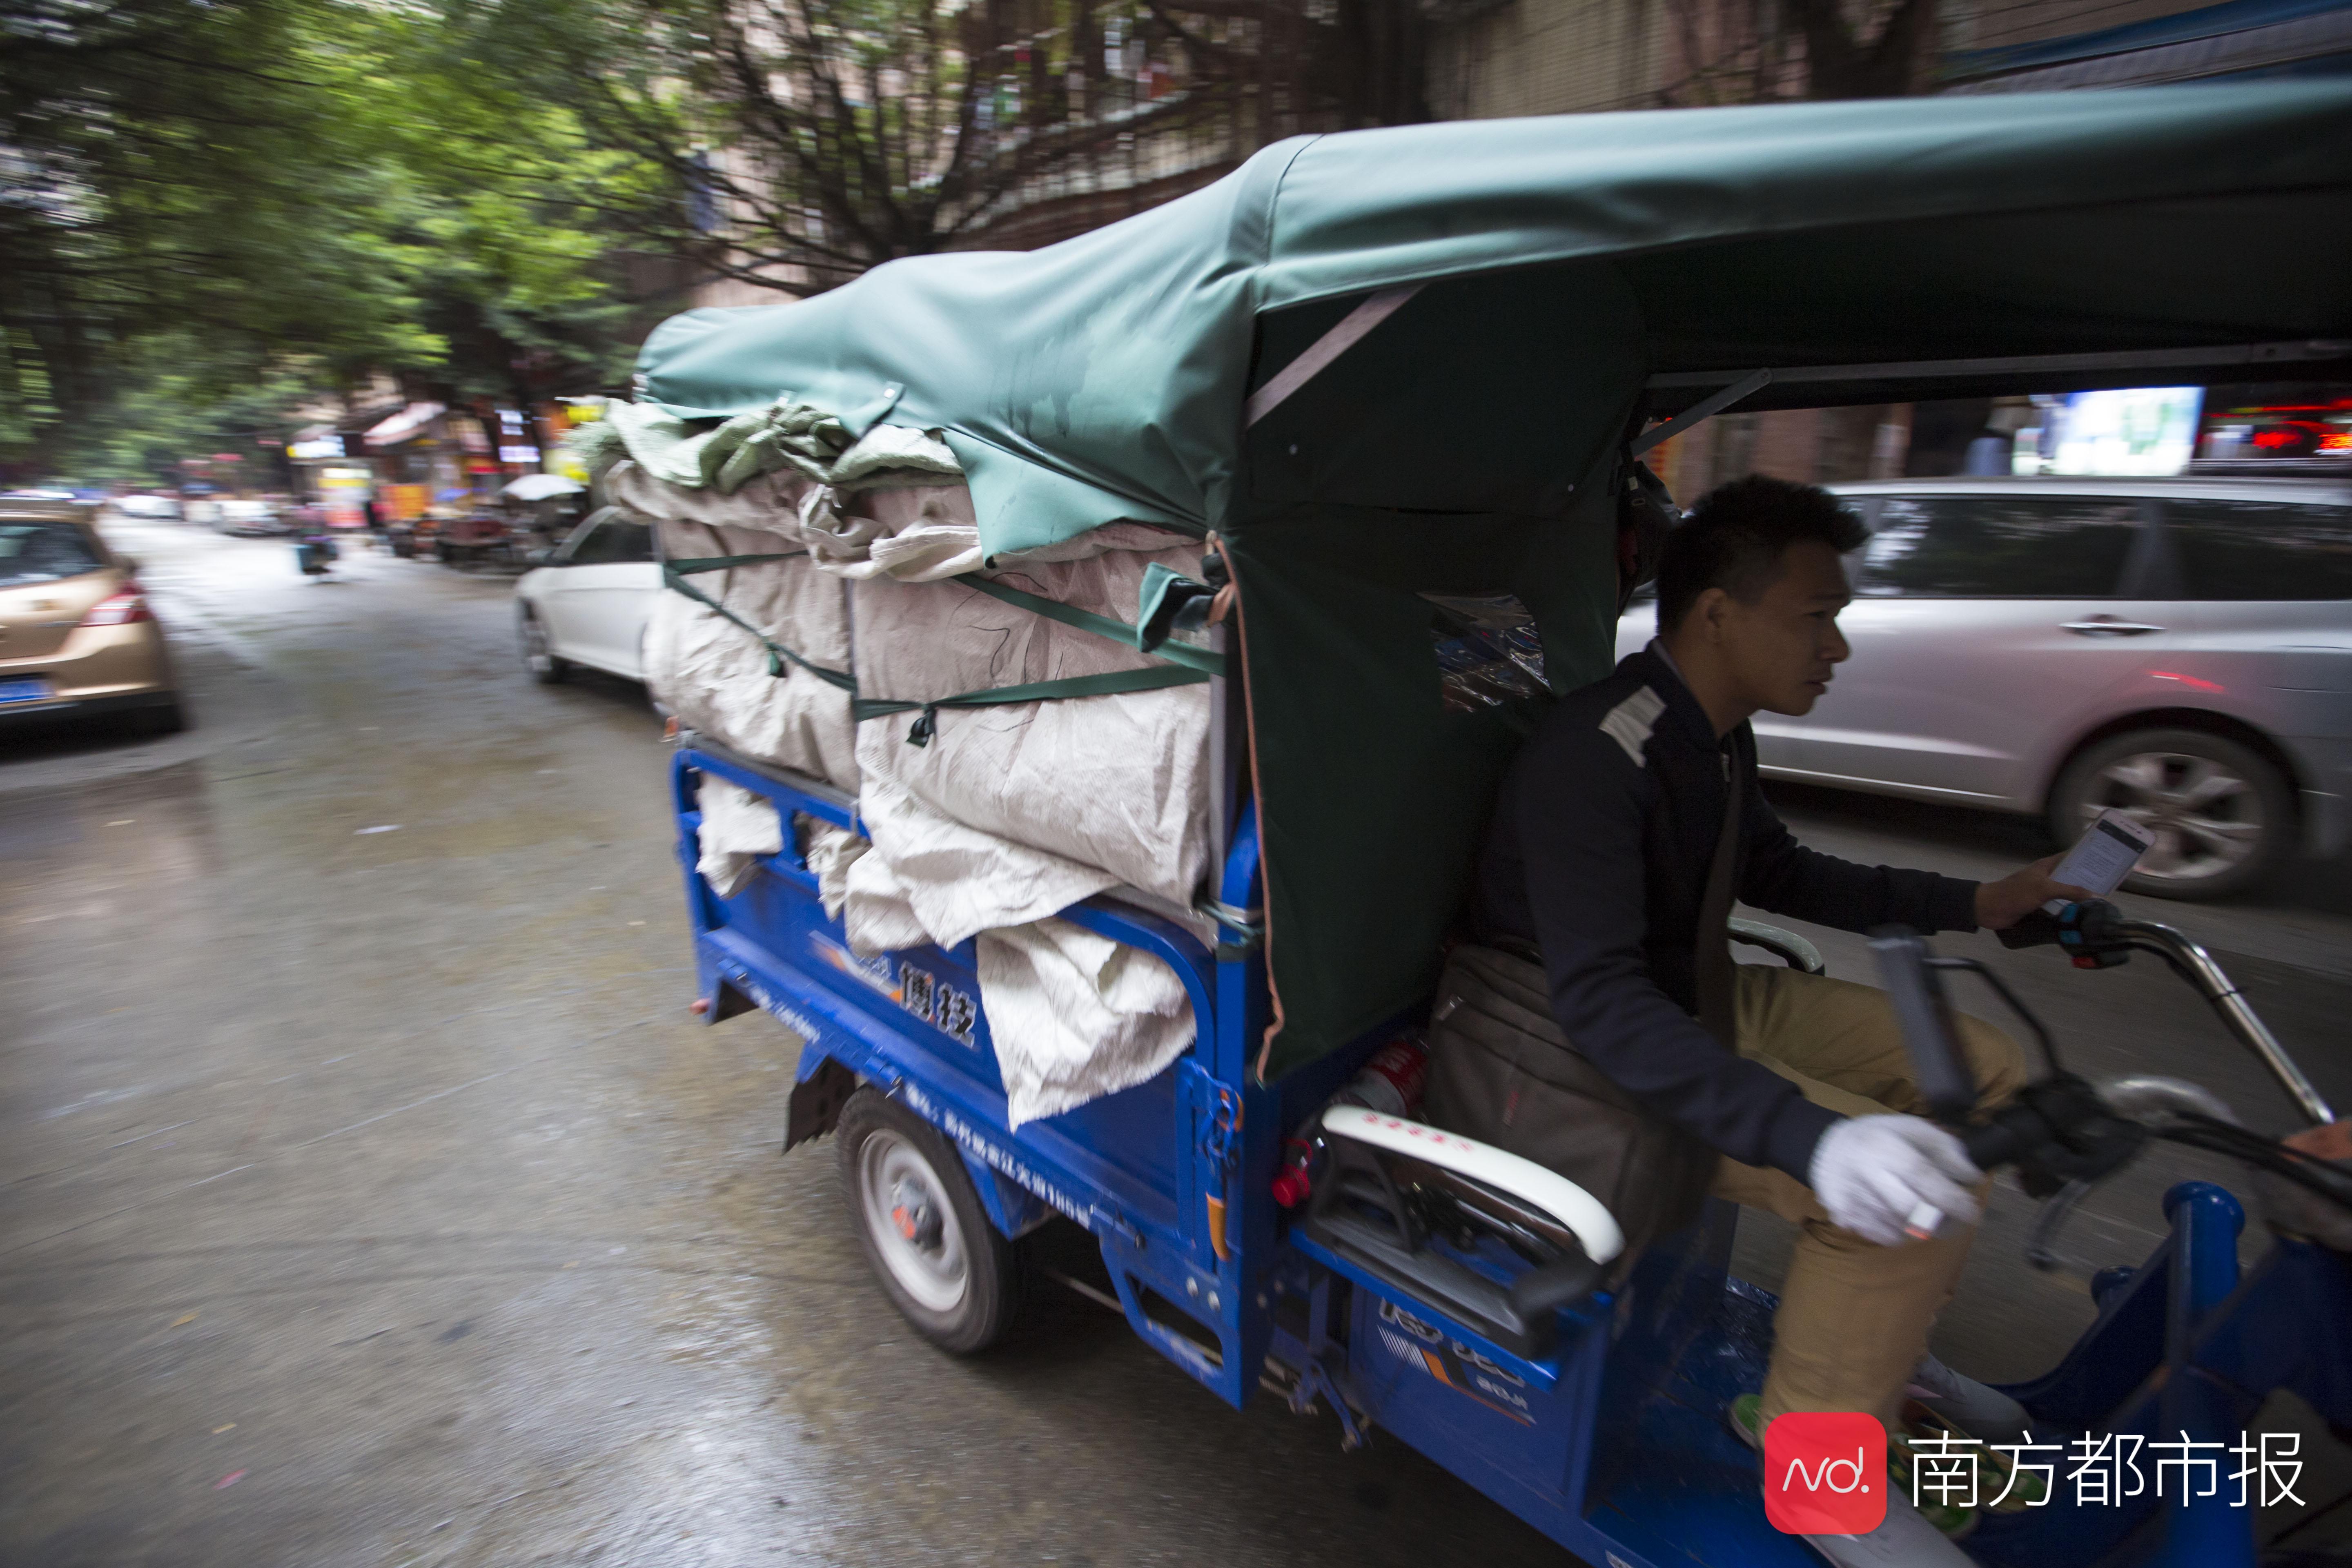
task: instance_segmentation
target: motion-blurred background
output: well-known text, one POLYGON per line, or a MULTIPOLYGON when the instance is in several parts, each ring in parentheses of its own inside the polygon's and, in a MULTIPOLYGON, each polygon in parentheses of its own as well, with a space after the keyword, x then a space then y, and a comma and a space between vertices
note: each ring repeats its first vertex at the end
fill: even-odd
MULTIPOLYGON (((315 0, 8 0, 0 41, 0 483, 353 506, 365 495, 394 518, 484 496, 544 463, 573 398, 625 390, 632 347, 660 317, 692 305, 767 302, 819 291, 895 256, 1047 244, 1207 184, 1271 141, 1303 132, 1448 119, 1914 94, 2084 88, 2335 70, 2352 63, 2352 6, 2326 0, 1210 0, 1189 5, 1121 0, 436 0, 394 6, 315 0)), ((2005 405, 1732 416, 1665 460, 1678 494, 1748 468, 1819 480, 1961 472, 1979 438, 2055 434, 2023 399, 2005 405)), ((2180 416, 2200 459, 2352 458, 2345 400, 2244 385, 2213 389, 2180 416)))

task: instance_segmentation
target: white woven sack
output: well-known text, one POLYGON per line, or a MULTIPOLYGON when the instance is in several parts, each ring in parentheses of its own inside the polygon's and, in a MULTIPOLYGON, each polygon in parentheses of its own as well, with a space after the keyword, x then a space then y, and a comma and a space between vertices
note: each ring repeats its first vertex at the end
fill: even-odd
POLYGON ((806 493, 821 487, 794 470, 785 469, 756 477, 730 494, 669 484, 652 476, 635 463, 625 461, 612 468, 600 483, 607 500, 656 523, 692 523, 760 531, 790 539, 791 544, 777 546, 772 541, 766 548, 796 548, 807 543, 800 529, 799 511, 806 493))
MULTIPOLYGON (((1047 918, 976 933, 977 978, 1013 1127, 1067 1110, 1154 1078, 1192 1045, 1197 1027, 1182 981, 1165 962, 1059 919, 1047 918)), ((844 920, 851 948, 863 958, 919 944, 929 936, 904 888, 863 838, 803 816, 796 819, 807 863, 818 875, 827 916, 844 920)))
MULTIPOLYGON (((859 724, 856 755, 868 797, 884 783, 940 818, 1087 868, 1181 906, 1191 904, 1209 873, 1208 686, 1199 683, 1160 689, 940 711, 928 746, 908 744, 913 712, 859 724)), ((852 605, 861 696, 908 700, 1160 665, 1160 661, 1090 632, 1065 626, 957 583, 908 584, 877 576, 853 583, 852 605)), ((1146 565, 1155 560, 1186 574, 1198 572, 1199 545, 1188 542, 1151 552, 1116 550, 1081 560, 1021 565, 992 575, 1015 588, 1123 621, 1132 621, 1146 565)), ((910 886, 932 879, 897 852, 877 810, 867 811, 877 847, 910 886)), ((970 908, 956 923, 974 930, 1028 921, 1045 911, 1008 908, 970 908)), ((985 904, 992 895, 984 888, 965 890, 965 901, 985 904)))
MULTIPOLYGON (((750 757, 814 776, 853 792, 859 786, 849 693, 797 666, 786 664, 782 678, 770 673, 768 652, 756 637, 680 593, 665 587, 657 601, 647 635, 648 679, 656 695, 683 723, 750 757)), ((847 669, 852 653, 845 584, 802 556, 694 574, 686 580, 773 639, 827 668, 847 669)), ((669 559, 779 552, 797 548, 773 532, 667 521, 660 525, 663 554, 669 559)))
POLYGON ((1048 919, 980 934, 975 946, 982 1000, 1006 1095, 1009 1124, 1014 1128, 1146 1081, 1161 1072, 1192 1045, 1196 1027, 1191 1004, 1180 977, 1160 959, 1061 920, 1048 919))

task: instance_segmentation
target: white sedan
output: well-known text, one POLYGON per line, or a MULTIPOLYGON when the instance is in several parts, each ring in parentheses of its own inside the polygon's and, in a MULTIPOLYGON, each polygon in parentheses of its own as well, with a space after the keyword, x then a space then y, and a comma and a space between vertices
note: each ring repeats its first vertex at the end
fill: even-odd
POLYGON ((645 680, 644 641, 652 609, 662 588, 661 569, 654 556, 649 525, 609 506, 593 513, 516 584, 518 627, 524 663, 535 679, 544 684, 563 681, 573 666, 589 667, 635 681, 645 680))

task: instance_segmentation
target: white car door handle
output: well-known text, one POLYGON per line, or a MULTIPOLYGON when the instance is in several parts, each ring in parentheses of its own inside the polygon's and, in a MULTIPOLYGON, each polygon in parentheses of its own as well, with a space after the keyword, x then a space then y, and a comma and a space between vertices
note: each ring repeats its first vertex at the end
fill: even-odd
POLYGON ((2166 627, 2153 624, 2127 622, 2112 618, 2095 617, 2090 620, 2062 624, 2062 628, 2079 635, 2093 636, 2104 635, 2121 636, 2133 636, 2164 632, 2166 627))

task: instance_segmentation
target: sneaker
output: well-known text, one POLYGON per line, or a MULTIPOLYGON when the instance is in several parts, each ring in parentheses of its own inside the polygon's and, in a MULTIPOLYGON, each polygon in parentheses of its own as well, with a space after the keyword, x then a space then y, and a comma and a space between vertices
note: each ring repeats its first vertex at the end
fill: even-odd
POLYGON ((2021 1443, 2029 1439, 2031 1417, 2014 1398, 1949 1369, 1932 1354, 1924 1355, 1911 1375, 1908 1394, 1961 1431, 1989 1443, 2021 1443))
MULTIPOLYGON (((1804 1540, 1838 1568, 1969 1568, 1972 1562, 1952 1542, 1974 1529, 1980 1516, 1977 1509, 1938 1504, 1915 1506, 1910 1500, 1909 1457, 1899 1438, 1890 1441, 1888 1509, 1879 1528, 1860 1536, 1806 1536, 1804 1540)), ((1759 1394, 1737 1395, 1726 1411, 1734 1431, 1753 1448, 1762 1452, 1763 1439, 1759 1394)))

